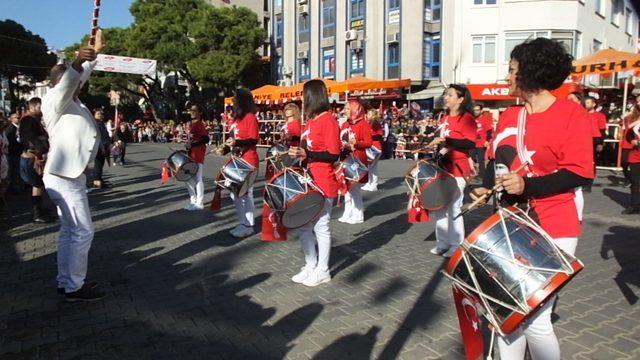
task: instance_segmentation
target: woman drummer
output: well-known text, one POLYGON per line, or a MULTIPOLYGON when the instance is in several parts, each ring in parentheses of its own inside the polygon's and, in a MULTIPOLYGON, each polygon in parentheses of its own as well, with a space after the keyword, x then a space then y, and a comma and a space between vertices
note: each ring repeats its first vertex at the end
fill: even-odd
MULTIPOLYGON (((235 154, 254 167, 257 173, 259 165, 259 160, 256 146, 259 139, 259 127, 257 119, 255 115, 256 111, 256 106, 254 102, 253 97, 249 90, 242 88, 238 88, 235 93, 233 103, 233 110, 234 118, 229 129, 231 137, 225 143, 225 153, 232 149, 235 154)), ((254 233, 254 208, 253 187, 250 187, 248 191, 244 196, 238 197, 231 193, 231 195, 234 201, 237 219, 239 224, 229 232, 234 237, 241 238, 249 236, 254 233)))
MULTIPOLYGON (((491 160, 484 178, 484 186, 472 191, 472 197, 476 198, 486 193, 494 184, 501 185, 507 194, 503 199, 518 197, 518 202, 526 201, 539 225, 553 238, 556 245, 567 253, 574 255, 581 229, 575 198, 574 189, 588 184, 594 176, 591 128, 585 109, 578 104, 569 100, 555 97, 550 91, 561 86, 570 73, 572 66, 572 56, 567 54, 561 43, 545 38, 539 38, 516 46, 512 52, 507 79, 510 96, 518 97, 524 101, 524 107, 513 106, 501 114, 492 145, 491 160), (502 174, 496 177, 494 165, 508 168, 512 172, 524 165, 524 169, 517 173, 502 174)), ((551 322, 552 298, 536 314, 513 333, 498 340, 501 359, 523 359, 528 345, 532 359, 560 359, 560 348, 551 322)))
POLYGON ((283 144, 289 147, 294 146, 299 146, 302 126, 301 123, 301 115, 300 108, 294 103, 288 103, 284 108, 285 123, 282 129, 282 134, 283 144))
MULTIPOLYGON (((366 113, 363 105, 357 100, 350 100, 345 108, 345 113, 348 119, 342 125, 341 134, 343 155, 353 154, 356 158, 366 166, 369 163, 366 155, 366 149, 372 145, 372 134, 371 127, 365 118, 366 113)), ((364 213, 362 195, 361 189, 362 183, 367 183, 368 179, 365 176, 361 181, 361 183, 353 184, 345 195, 344 213, 337 221, 350 224, 358 224, 364 222, 364 213)))
POLYGON ((473 113, 473 100, 469 91, 466 86, 458 84, 452 84, 445 90, 444 103, 447 113, 442 119, 440 135, 431 142, 431 146, 444 145, 438 154, 442 155, 441 163, 448 172, 454 176, 459 191, 454 199, 442 209, 435 212, 436 222, 436 246, 429 251, 434 254, 450 257, 462 242, 465 233, 463 217, 457 217, 461 210, 467 178, 471 175, 472 171, 469 152, 475 148, 475 142, 477 135, 477 127, 473 113))
MULTIPOLYGON (((378 110, 374 109, 370 109, 367 113, 367 120, 370 124, 372 137, 372 147, 374 147, 381 151, 383 150, 383 138, 384 132, 380 116, 378 110)), ((369 167, 368 178, 368 182, 361 189, 365 191, 378 191, 378 162, 376 161, 369 167)))
POLYGON ((322 80, 310 80, 303 85, 303 107, 307 121, 301 136, 301 147, 290 147, 289 155, 306 161, 307 167, 314 182, 325 195, 325 205, 317 219, 302 227, 294 230, 289 230, 289 235, 299 238, 305 258, 305 265, 300 272, 292 277, 292 281, 308 286, 316 286, 330 281, 329 264, 329 257, 331 246, 331 235, 329 226, 330 216, 333 200, 337 197, 338 185, 334 172, 334 163, 339 160, 340 149, 339 129, 337 119, 330 113, 331 108, 327 95, 327 90, 322 80))

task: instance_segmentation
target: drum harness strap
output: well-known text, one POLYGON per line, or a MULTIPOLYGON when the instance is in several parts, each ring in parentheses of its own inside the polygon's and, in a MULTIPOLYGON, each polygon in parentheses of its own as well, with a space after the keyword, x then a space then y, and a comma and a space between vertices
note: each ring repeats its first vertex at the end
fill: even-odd
MULTIPOLYGON (((524 137, 525 137, 526 130, 527 112, 526 107, 523 106, 519 113, 518 119, 516 141, 516 148, 519 160, 522 164, 526 164, 524 170, 528 173, 526 174, 531 174, 531 170, 529 164, 533 163, 532 162, 526 152, 525 141, 524 137)), ((530 200, 527 200, 527 208, 525 212, 527 215, 531 208, 531 204, 530 200)))

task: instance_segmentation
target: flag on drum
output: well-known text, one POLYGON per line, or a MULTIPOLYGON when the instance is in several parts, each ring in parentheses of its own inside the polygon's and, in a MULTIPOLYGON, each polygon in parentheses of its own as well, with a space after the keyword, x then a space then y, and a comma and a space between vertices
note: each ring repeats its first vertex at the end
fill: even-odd
POLYGON ((420 223, 429 221, 429 212, 422 205, 419 198, 414 194, 410 194, 409 200, 407 208, 408 222, 411 223, 420 223))
POLYGON ((265 202, 263 205, 262 217, 262 221, 261 240, 266 241, 283 241, 287 240, 287 229, 281 224, 280 214, 272 210, 270 206, 265 202))
POLYGON ((484 343, 480 319, 478 313, 479 301, 472 295, 464 291, 454 283, 452 289, 459 322, 464 347, 467 360, 473 360, 482 359, 484 354, 484 343))
POLYGON ((161 176, 161 185, 169 180, 171 176, 171 171, 167 163, 165 161, 162 165, 161 176))

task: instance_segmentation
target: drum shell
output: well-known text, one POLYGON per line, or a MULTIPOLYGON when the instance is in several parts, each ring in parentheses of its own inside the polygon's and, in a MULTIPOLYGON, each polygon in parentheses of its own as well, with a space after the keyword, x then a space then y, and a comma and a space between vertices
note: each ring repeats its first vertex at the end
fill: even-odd
POLYGON ((316 219, 324 206, 325 198, 323 194, 312 184, 312 180, 306 174, 290 169, 288 169, 275 175, 265 187, 265 201, 272 209, 280 214, 282 223, 286 228, 293 229, 300 227, 316 219))
POLYGON ((370 168, 380 159, 382 152, 382 151, 375 146, 371 146, 365 150, 368 161, 368 167, 370 168))
POLYGON ((216 178, 217 185, 227 189, 239 197, 245 196, 257 177, 257 173, 256 168, 241 158, 232 156, 225 163, 221 168, 216 178))
POLYGON ((432 211, 439 210, 445 207, 453 200, 460 195, 460 190, 454 177, 431 161, 421 160, 416 163, 409 168, 405 177, 411 191, 416 191, 423 207, 428 210, 432 211))
POLYGON ((198 164, 195 162, 187 155, 186 151, 178 150, 180 151, 175 151, 168 157, 166 161, 174 176, 178 181, 188 181, 195 176, 198 170, 198 164))
POLYGON ((365 165, 353 155, 349 155, 340 163, 345 179, 348 183, 350 187, 362 181, 367 177, 368 171, 367 165, 365 165))
POLYGON ((293 158, 288 155, 289 147, 285 145, 281 144, 276 144, 267 150, 267 156, 271 158, 267 161, 269 161, 275 170, 283 170, 289 167, 299 166, 301 162, 297 159, 293 158))
MULTIPOLYGON (((500 275, 490 271, 485 258, 481 263, 476 256, 470 255, 471 250, 467 248, 487 239, 493 239, 489 236, 491 230, 497 227, 502 228, 500 215, 496 213, 479 225, 465 240, 464 245, 458 248, 449 261, 445 269, 446 273, 470 286, 476 290, 504 301, 515 307, 512 299, 508 297, 504 288, 515 289, 514 285, 520 285, 521 281, 514 284, 506 283, 499 279, 500 275), (464 253, 468 254, 467 258, 482 289, 476 289, 474 284, 467 278, 468 271, 464 253), (493 290, 498 290, 498 292, 489 293, 493 290), (503 287, 498 286, 498 281, 503 287)), ((523 295, 526 303, 530 310, 528 313, 522 313, 497 305, 490 301, 487 302, 495 307, 489 309, 499 321, 499 328, 502 333, 508 334, 516 330, 524 321, 532 316, 554 295, 563 287, 579 272, 584 268, 579 260, 561 253, 569 258, 571 272, 563 272, 561 267, 544 281, 539 283, 538 287, 523 295)), ((511 243, 515 251, 524 247, 515 246, 518 240, 511 240, 517 235, 514 231, 510 236, 511 243)), ((517 208, 510 208, 509 211, 518 212, 517 208)), ((535 244, 531 246, 531 251, 537 248, 535 244)), ((543 235, 539 233, 541 237, 538 241, 548 241, 542 239, 543 235)), ((520 271, 511 271, 516 274, 520 271)))

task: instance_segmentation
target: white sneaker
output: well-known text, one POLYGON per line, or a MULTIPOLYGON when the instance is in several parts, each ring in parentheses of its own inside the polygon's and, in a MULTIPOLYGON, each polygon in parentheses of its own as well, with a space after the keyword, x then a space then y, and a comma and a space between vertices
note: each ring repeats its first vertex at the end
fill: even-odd
POLYGON ((191 204, 191 208, 190 209, 186 209, 191 211, 198 210, 203 210, 204 208, 205 207, 201 204, 191 204))
POLYGON ((315 268, 302 283, 302 284, 306 286, 313 287, 317 286, 321 284, 329 282, 332 279, 328 270, 320 270, 319 268, 315 268))
POLYGON ((362 219, 347 219, 347 221, 344 221, 348 224, 360 224, 364 222, 364 220, 362 219))
POLYGON ((338 221, 344 223, 348 223, 348 218, 347 218, 343 216, 339 218, 338 221))
POLYGON ((240 227, 237 231, 233 231, 232 230, 231 235, 237 238, 244 238, 253 235, 254 233, 253 227, 249 227, 242 225, 240 225, 240 227))
POLYGON ((378 191, 378 190, 377 186, 370 186, 367 191, 375 192, 378 191))
POLYGON ((193 203, 189 203, 182 208, 185 210, 189 210, 187 211, 195 210, 193 209, 194 205, 193 203))
POLYGON ((452 247, 444 253, 441 255, 446 258, 450 258, 456 251, 458 248, 458 246, 453 246, 455 247, 452 247))
POLYGON ((369 185, 370 184, 366 184, 362 186, 361 185, 361 190, 366 191, 371 191, 371 189, 369 185))
POLYGON ((431 253, 435 255, 439 255, 439 256, 444 254, 448 251, 445 249, 441 249, 436 246, 431 249, 430 252, 431 253))
POLYGON ((303 267, 302 267, 300 272, 292 277, 291 280, 295 283, 303 283, 309 276, 313 271, 315 269, 309 266, 305 266, 303 267))

